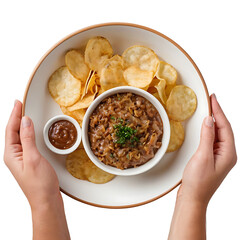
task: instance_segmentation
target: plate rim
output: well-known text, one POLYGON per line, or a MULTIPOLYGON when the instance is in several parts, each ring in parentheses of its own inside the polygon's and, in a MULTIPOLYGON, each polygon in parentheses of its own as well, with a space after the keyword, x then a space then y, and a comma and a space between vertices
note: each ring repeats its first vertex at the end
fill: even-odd
MULTIPOLYGON (((30 86, 35 74, 39 67, 45 59, 54 49, 65 41, 74 36, 80 33, 96 28, 108 26, 125 26, 139 28, 153 33, 158 35, 162 37, 171 43, 175 46, 186 56, 193 66, 197 72, 202 82, 205 92, 207 99, 208 104, 209 116, 212 116, 212 111, 210 101, 209 93, 204 79, 199 69, 196 64, 186 51, 183 48, 170 38, 156 30, 145 26, 127 22, 104 22, 106 23, 101 23, 88 26, 75 31, 68 35, 63 38, 51 47, 39 60, 31 74, 26 87, 23 98, 22 112, 22 116, 25 116, 25 111, 26 101, 28 93, 30 86)), ((80 202, 93 206, 102 208, 115 209, 119 209, 137 207, 154 201, 164 196, 170 192, 182 183, 182 179, 169 189, 163 193, 155 197, 145 201, 138 203, 133 204, 116 206, 106 205, 99 204, 86 201, 76 197, 69 193, 65 190, 59 187, 60 191, 66 195, 80 202)))

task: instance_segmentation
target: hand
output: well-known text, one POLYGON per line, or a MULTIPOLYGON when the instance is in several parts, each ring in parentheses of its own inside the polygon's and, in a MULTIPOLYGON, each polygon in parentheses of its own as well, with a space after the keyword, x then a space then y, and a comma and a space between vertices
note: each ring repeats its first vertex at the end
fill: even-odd
POLYGON ((228 173, 235 164, 236 164, 237 158, 233 134, 231 126, 223 112, 214 94, 211 97, 211 103, 213 115, 215 122, 215 124, 212 117, 206 117, 202 125, 200 144, 196 152, 187 165, 184 172, 182 180, 182 184, 179 190, 178 198, 183 198, 186 200, 194 201, 205 205, 206 206, 214 193, 228 173))
POLYGON ((200 144, 196 152, 190 160, 185 169, 183 175, 181 187, 179 189, 176 203, 168 239, 170 240, 174 239, 185 240, 191 239, 200 240, 206 239, 206 211, 208 203, 214 193, 233 166, 236 164, 237 159, 233 133, 230 124, 224 114, 216 99, 215 95, 211 95, 211 105, 215 124, 213 118, 209 116, 204 119, 202 126, 200 141, 200 144))
POLYGON ((54 170, 47 160, 43 157, 42 157, 37 148, 35 142, 35 136, 33 123, 29 117, 22 117, 22 102, 16 101, 6 128, 5 150, 4 157, 4 161, 17 181, 28 200, 32 209, 37 209, 38 207, 50 202, 54 201, 60 197, 59 184, 58 179, 54 170))

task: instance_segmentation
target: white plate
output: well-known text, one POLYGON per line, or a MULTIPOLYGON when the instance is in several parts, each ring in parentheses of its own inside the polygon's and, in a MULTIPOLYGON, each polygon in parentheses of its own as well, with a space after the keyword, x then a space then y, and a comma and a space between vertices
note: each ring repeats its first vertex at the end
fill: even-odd
POLYGON ((47 52, 37 65, 29 81, 24 98, 23 104, 24 114, 30 116, 34 122, 37 146, 40 152, 51 164, 54 168, 59 179, 61 191, 80 201, 96 206, 114 208, 133 207, 153 201, 166 194, 180 184, 184 168, 191 157, 196 150, 199 143, 199 138, 202 120, 206 116, 211 114, 210 103, 207 89, 205 83, 201 74, 194 62, 184 50, 172 40, 157 31, 138 25, 123 23, 108 23, 93 26, 80 30, 63 39, 47 52), (195 91, 198 100, 198 104, 195 114, 187 121, 185 121, 185 140, 180 150, 173 153, 166 154, 159 164, 149 171, 145 173, 135 176, 125 177, 117 176, 111 181, 105 184, 94 184, 89 182, 76 179, 69 174, 65 167, 65 157, 52 153, 45 145, 42 132, 45 123, 52 117, 62 113, 57 103, 54 102, 48 91, 47 84, 49 77, 56 69, 64 64, 64 56, 67 50, 74 48, 84 48, 89 38, 98 35, 105 37, 109 40, 112 45, 115 54, 120 54, 128 47, 135 44, 139 44, 147 46, 151 48, 158 54, 159 58, 173 65, 178 71, 178 84, 184 84, 190 87, 195 91))

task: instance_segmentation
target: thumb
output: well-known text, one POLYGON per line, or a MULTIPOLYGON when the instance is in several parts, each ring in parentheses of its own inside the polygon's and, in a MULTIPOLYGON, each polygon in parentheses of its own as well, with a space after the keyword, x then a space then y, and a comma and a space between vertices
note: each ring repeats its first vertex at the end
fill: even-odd
POLYGON ((204 120, 202 126, 201 132, 200 141, 199 149, 204 153, 209 154, 213 153, 213 146, 215 138, 215 130, 213 118, 211 116, 207 116, 204 120))
POLYGON ((21 123, 20 132, 20 138, 22 146, 23 152, 23 159, 26 160, 30 158, 31 156, 31 158, 37 154, 38 154, 38 151, 35 142, 35 135, 33 123, 31 119, 29 117, 25 116, 22 119, 21 123))

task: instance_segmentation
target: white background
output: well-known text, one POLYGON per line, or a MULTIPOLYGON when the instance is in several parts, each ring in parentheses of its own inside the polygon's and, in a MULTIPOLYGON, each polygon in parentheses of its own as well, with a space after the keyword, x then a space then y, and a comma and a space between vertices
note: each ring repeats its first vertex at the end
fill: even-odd
MULTIPOLYGON (((192 1, 180 0, 170 1, 166 0, 128 1, 99 0, 77 1, 70 0, 66 1, 57 0, 47 1, 8 0, 0 2, 0 95, 1 109, 0 132, 0 155, 2 159, 4 148, 4 130, 15 99, 22 99, 29 77, 34 67, 45 52, 63 37, 81 28, 98 23, 118 21, 135 23, 155 29, 171 38, 184 48, 197 64, 204 77, 210 93, 216 93, 218 99, 231 123, 234 130, 237 150, 240 146, 239 110, 240 52, 240 14, 237 0, 221 1, 192 1)), ((152 239, 167 239, 171 219, 174 207, 177 188, 170 193, 153 203, 134 208, 119 210, 103 209, 86 205, 63 195, 67 219, 72 239, 102 239, 106 240, 115 239, 152 239)), ((207 215, 207 231, 208 239, 224 240, 229 239, 240 239, 240 169, 239 162, 231 172, 213 197, 209 205, 207 215)), ((2 161, 0 163, 0 239, 32 239, 31 212, 27 201, 11 174, 2 161)))

